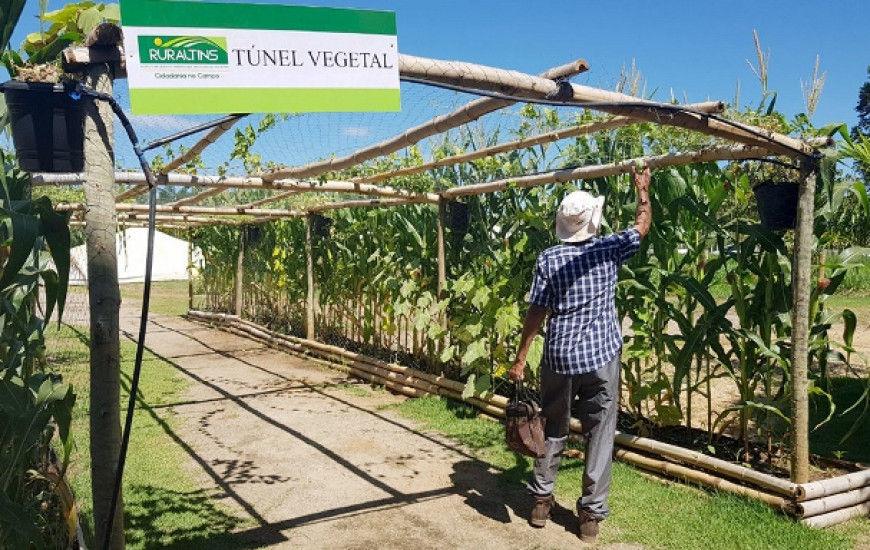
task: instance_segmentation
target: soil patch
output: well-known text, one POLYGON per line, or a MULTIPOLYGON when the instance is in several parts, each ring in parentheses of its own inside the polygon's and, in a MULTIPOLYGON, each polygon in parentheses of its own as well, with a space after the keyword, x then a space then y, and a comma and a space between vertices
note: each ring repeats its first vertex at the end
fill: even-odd
MULTIPOLYGON (((177 434, 189 456, 187 467, 199 478, 203 489, 218 493, 222 501, 248 522, 235 533, 240 547, 331 549, 566 549, 581 546, 571 502, 562 502, 546 529, 532 529, 525 519, 532 502, 521 485, 506 482, 500 472, 477 460, 471 451, 436 434, 424 432, 389 408, 405 398, 368 387, 315 361, 284 354, 235 335, 169 316, 153 316, 148 331, 147 348, 176 365, 180 376, 193 382, 183 399, 167 408, 183 420, 177 434)), ((122 311, 122 330, 131 338, 138 334, 138 311, 122 311)), ((611 548, 633 548, 622 544, 611 548)))

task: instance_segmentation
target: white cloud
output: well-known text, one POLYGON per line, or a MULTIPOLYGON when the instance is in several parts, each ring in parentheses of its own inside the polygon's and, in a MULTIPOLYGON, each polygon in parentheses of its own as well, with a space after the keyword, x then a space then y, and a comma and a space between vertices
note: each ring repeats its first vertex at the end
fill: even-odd
POLYGON ((342 128, 342 135, 350 137, 364 137, 369 135, 370 131, 368 127, 350 126, 342 128))

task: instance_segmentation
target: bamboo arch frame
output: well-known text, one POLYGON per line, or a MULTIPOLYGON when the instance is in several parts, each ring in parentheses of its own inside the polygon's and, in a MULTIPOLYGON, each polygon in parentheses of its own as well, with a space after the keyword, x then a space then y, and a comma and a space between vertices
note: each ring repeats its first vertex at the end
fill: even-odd
MULTIPOLYGON (((190 176, 170 171, 204 150, 232 127, 234 119, 212 130, 182 157, 171 160, 157 184, 197 186, 204 191, 193 197, 158 207, 159 225, 201 225, 255 223, 338 208, 379 207, 409 204, 438 204, 442 215, 444 201, 455 197, 499 191, 510 185, 529 187, 630 172, 634 164, 641 161, 653 168, 722 160, 734 160, 783 155, 800 161, 803 174, 800 190, 794 266, 794 328, 792 337, 794 396, 806 394, 807 378, 808 304, 800 297, 809 295, 811 270, 810 261, 817 148, 831 142, 808 142, 714 116, 719 102, 686 107, 655 103, 619 93, 569 83, 564 79, 589 67, 581 60, 556 68, 537 77, 511 71, 458 62, 450 62, 399 55, 401 77, 419 82, 469 88, 498 96, 477 99, 461 109, 345 157, 296 167, 286 167, 247 177, 190 176), (436 193, 418 193, 377 184, 390 178, 415 173, 416 167, 345 181, 319 181, 314 178, 388 154, 522 100, 555 101, 609 113, 617 117, 593 127, 572 129, 534 137, 539 143, 640 121, 684 128, 739 144, 630 160, 605 165, 587 166, 459 187, 436 193), (376 197, 337 202, 302 211, 259 208, 289 195, 301 193, 339 193, 376 197), (213 207, 195 206, 200 200, 232 188, 282 191, 273 197, 234 207, 213 207)), ((809 462, 807 405, 795 401, 792 483, 807 483, 809 462)), ((116 199, 131 199, 146 188, 144 175, 137 173, 115 173, 115 182, 134 185, 116 199)), ((132 225, 148 220, 146 212, 137 205, 116 203, 117 216, 132 225)), ((65 185, 82 183, 82 174, 33 176, 34 185, 65 185)), ((527 146, 531 141, 505 144, 476 153, 483 156, 527 146)), ((443 222, 439 216, 439 290, 442 286, 443 222)), ((85 205, 61 205, 57 209, 83 213, 85 205)), ((87 55, 78 49, 75 62, 88 65, 87 55)), ((474 154, 458 155, 453 161, 464 162, 478 157, 474 154)), ((426 164, 420 171, 445 165, 450 160, 426 164)))

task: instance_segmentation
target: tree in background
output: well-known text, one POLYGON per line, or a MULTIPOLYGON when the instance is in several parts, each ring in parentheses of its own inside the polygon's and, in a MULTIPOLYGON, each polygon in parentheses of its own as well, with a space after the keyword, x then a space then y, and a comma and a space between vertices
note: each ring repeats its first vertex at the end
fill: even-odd
MULTIPOLYGON (((862 142, 862 138, 870 138, 870 67, 868 67, 868 81, 861 86, 858 93, 858 102, 855 108, 858 115, 858 124, 852 128, 851 133, 853 140, 862 142)), ((863 162, 859 159, 856 163, 855 167, 862 175, 865 182, 870 178, 870 164, 863 162)))

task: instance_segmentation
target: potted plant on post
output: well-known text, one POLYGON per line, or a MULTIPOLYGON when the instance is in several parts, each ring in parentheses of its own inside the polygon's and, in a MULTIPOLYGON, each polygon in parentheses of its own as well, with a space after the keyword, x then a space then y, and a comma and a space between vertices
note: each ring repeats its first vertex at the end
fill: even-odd
POLYGON ((40 15, 41 24, 50 23, 48 29, 27 35, 20 52, 6 51, 1 58, 12 79, 2 85, 6 101, 9 121, 19 165, 23 170, 31 172, 78 172, 84 168, 84 122, 87 99, 76 92, 76 82, 59 68, 62 51, 69 46, 81 42, 88 33, 104 21, 118 22, 120 16, 117 4, 106 5, 88 1, 66 5, 61 9, 40 15))
POLYGON ((777 160, 765 159, 762 162, 771 166, 760 166, 755 178, 756 182, 752 187, 757 202, 759 218, 763 227, 773 230, 787 230, 795 228, 796 221, 799 185, 789 177, 789 172, 797 170, 794 166, 777 160))

